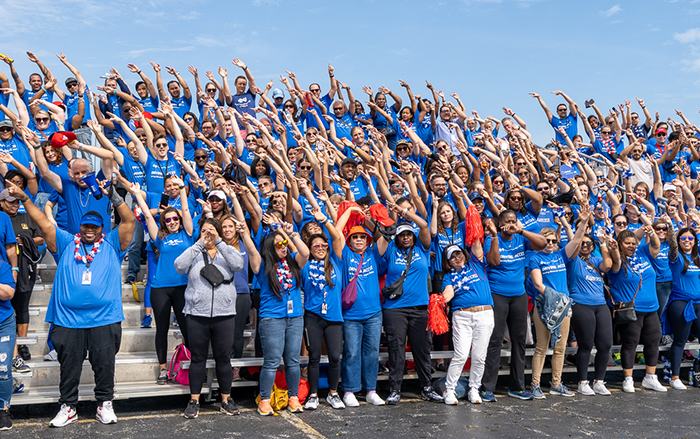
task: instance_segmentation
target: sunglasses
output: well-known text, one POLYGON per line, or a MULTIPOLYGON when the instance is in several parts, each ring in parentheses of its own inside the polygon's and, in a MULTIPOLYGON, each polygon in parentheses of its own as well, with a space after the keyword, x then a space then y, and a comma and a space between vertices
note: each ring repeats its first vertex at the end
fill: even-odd
POLYGON ((181 219, 177 216, 175 217, 173 217, 165 218, 165 223, 168 224, 172 222, 179 222, 180 220, 181 219))
POLYGON ((315 89, 311 90, 311 89, 308 91, 312 92, 317 93, 315 92, 319 92, 322 90, 318 89, 315 89))
POLYGON ((0 127, 0 132, 8 132, 12 131, 13 128, 9 127, 2 127, 1 129, 0 127))
POLYGON ((521 197, 516 197, 514 196, 509 198, 510 201, 522 201, 523 198, 521 197))
POLYGON ((329 245, 330 244, 324 243, 319 243, 311 245, 313 246, 310 247, 315 250, 322 249, 328 249, 329 245))
POLYGON ((300 166, 299 169, 302 170, 310 170, 313 168, 310 166, 300 166))
POLYGON ((167 148, 168 146, 168 144, 166 143, 161 143, 154 145, 158 148, 167 148))
POLYGON ((559 241, 556 238, 552 239, 548 239, 547 237, 546 242, 548 244, 555 244, 559 241))
POLYGON ((516 162, 515 165, 518 166, 525 166, 526 163, 524 162, 516 162))
POLYGON ((78 83, 76 82, 72 82, 66 85, 68 86, 66 87, 70 88, 78 86, 78 83))
MULTIPOLYGON (((284 108, 294 108, 294 106, 292 105, 284 105, 284 108)), ((336 109, 334 110, 338 110, 340 109, 336 109)))
POLYGON ((391 183, 391 185, 392 187, 401 188, 403 187, 403 184, 401 183, 391 183))
POLYGON ((187 122, 191 122, 195 119, 191 117, 188 117, 183 119, 187 122))
POLYGON ((496 180, 498 181, 494 181, 491 183, 495 185, 498 184, 504 184, 504 181, 496 180))
POLYGON ((333 111, 341 111, 344 109, 342 108, 333 108, 333 111))
POLYGON ((611 135, 611 131, 601 131, 601 134, 607 135, 611 135))
POLYGON ((656 136, 659 137, 664 137, 668 135, 665 133, 657 133, 656 136))
POLYGON ((207 92, 216 92, 216 89, 212 89, 214 88, 210 89, 206 89, 207 92))
POLYGON ((627 226, 627 222, 615 222, 614 224, 617 226, 627 226))
POLYGON ((43 118, 35 118, 36 122, 46 122, 50 120, 50 119, 46 117, 41 117, 43 118))
POLYGON ((207 157, 206 155, 203 155, 199 156, 195 156, 195 159, 199 160, 200 159, 206 159, 207 157))
POLYGON ((639 117, 637 116, 632 116, 631 119, 639 119, 639 117))
POLYGON ((215 171, 213 170, 204 170, 204 172, 202 173, 206 174, 211 173, 215 173, 215 171))
POLYGON ((682 236, 678 239, 680 239, 680 241, 687 241, 691 242, 694 241, 695 238, 692 236, 682 236))
POLYGON ((280 241, 275 243, 275 246, 279 249, 283 248, 288 246, 288 240, 286 239, 282 241, 280 241))
POLYGON ((668 227, 655 227, 655 230, 658 231, 662 231, 666 232, 668 231, 668 227))
POLYGON ((590 247, 594 246, 594 243, 590 241, 586 241, 588 242, 582 242, 581 245, 583 247, 590 247))
POLYGON ((528 176, 529 174, 529 172, 522 172, 517 174, 519 176, 528 176))
POLYGON ((366 235, 362 234, 355 234, 350 237, 351 240, 364 240, 366 239, 366 235))

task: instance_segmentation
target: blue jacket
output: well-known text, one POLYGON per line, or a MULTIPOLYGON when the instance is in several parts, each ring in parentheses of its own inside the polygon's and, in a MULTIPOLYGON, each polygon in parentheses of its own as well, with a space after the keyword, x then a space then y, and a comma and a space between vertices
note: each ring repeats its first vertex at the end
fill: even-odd
POLYGON ((549 287, 545 287, 544 293, 536 295, 535 304, 540 318, 544 324, 551 332, 550 343, 550 347, 553 349, 561 337, 561 325, 569 310, 572 302, 570 297, 560 293, 549 287))

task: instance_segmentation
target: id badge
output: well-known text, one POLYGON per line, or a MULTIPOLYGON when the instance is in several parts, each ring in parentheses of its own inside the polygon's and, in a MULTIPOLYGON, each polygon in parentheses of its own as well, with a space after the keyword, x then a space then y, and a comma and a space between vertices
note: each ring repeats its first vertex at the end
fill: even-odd
POLYGON ((328 304, 324 303, 323 302, 322 307, 321 313, 325 315, 326 313, 327 315, 327 305, 328 304))
POLYGON ((287 301, 287 312, 288 314, 292 314, 293 312, 293 299, 292 301, 291 299, 287 301))
POLYGON ((82 276, 82 285, 91 285, 91 275, 92 273, 88 270, 86 269, 82 276))

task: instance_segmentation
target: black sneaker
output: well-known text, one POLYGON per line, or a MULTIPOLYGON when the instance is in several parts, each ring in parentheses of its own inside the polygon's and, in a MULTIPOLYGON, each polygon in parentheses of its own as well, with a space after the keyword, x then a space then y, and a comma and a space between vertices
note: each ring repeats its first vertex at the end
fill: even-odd
POLYGON ((24 345, 18 345, 18 352, 24 361, 28 361, 31 360, 31 354, 29 349, 28 346, 24 345))
POLYGON ((156 383, 160 385, 164 385, 168 383, 168 370, 166 369, 160 369, 159 375, 156 381, 156 383))
POLYGON ((425 400, 426 401, 439 402, 443 402, 444 398, 435 391, 432 386, 427 386, 429 387, 424 387, 421 393, 421 399, 425 400))
POLYGON ((398 404, 401 398, 401 396, 400 391, 392 390, 390 394, 385 401, 387 405, 394 405, 398 404))
POLYGON ((4 431, 9 430, 12 428, 12 422, 10 413, 8 408, 8 410, 0 410, 0 431, 4 431))
POLYGON ((191 399, 188 404, 183 416, 188 419, 194 419, 198 417, 200 406, 199 402, 193 399, 191 399))
POLYGON ((230 396, 226 401, 222 402, 221 407, 221 412, 227 415, 239 415, 240 411, 236 404, 235 404, 233 399, 230 396))

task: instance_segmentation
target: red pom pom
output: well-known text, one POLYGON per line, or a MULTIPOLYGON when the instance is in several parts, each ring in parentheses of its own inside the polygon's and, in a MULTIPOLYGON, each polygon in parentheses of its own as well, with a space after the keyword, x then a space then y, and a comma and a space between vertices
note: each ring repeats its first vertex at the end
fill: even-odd
POLYGON ((476 208, 473 205, 468 208, 465 220, 465 242, 466 246, 471 246, 478 240, 482 243, 484 243, 484 233, 481 218, 476 208))
POLYGON ((445 309, 446 305, 444 297, 440 294, 432 294, 430 298, 429 306, 428 310, 429 316, 427 329, 431 330, 433 335, 440 335, 449 331, 449 324, 445 309))

